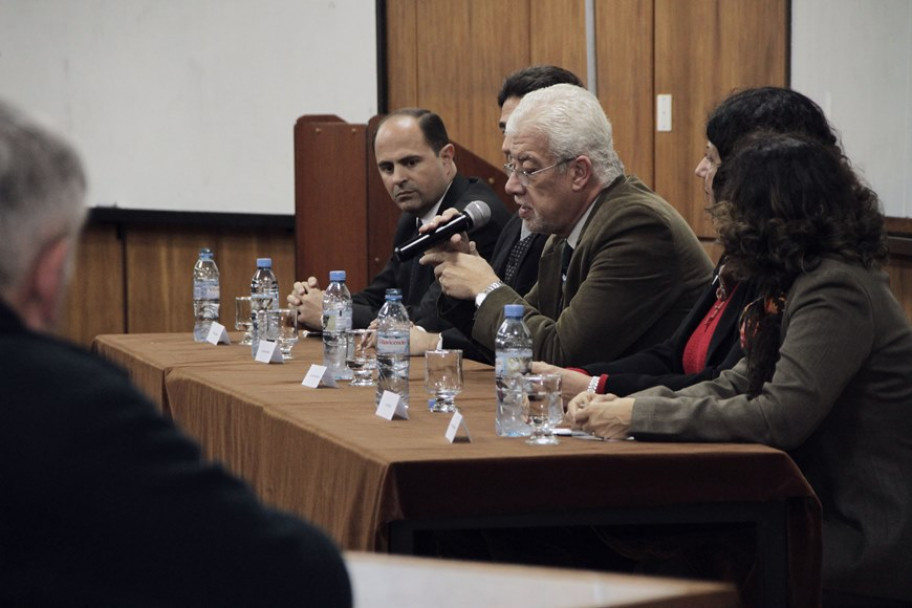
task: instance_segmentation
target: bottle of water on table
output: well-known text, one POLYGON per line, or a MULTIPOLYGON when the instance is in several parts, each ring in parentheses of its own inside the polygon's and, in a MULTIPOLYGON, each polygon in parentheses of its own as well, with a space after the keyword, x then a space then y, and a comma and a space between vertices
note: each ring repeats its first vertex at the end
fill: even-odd
POLYGON ((377 321, 377 354, 378 376, 376 398, 376 404, 379 405, 384 391, 388 390, 398 394, 407 407, 409 399, 409 373, 410 361, 409 340, 411 324, 405 307, 402 303, 402 295, 400 289, 387 289, 386 294, 386 301, 379 313, 377 321))
POLYGON ((522 409, 523 391, 522 377, 530 372, 531 368, 533 340, 530 331, 523 321, 524 306, 520 305, 505 305, 504 310, 505 319, 498 330, 495 340, 495 375, 497 402, 495 420, 495 430, 498 436, 514 437, 530 435, 531 429, 524 421, 522 409))
POLYGON ((252 356, 255 357, 259 346, 260 331, 258 325, 258 312, 273 309, 279 308, 279 289, 276 277, 272 269, 272 258, 257 258, 257 269, 251 280, 251 315, 252 327, 251 331, 252 339, 252 356))
POLYGON ((219 271, 213 257, 212 251, 208 248, 201 248, 193 270, 193 304, 195 320, 194 331, 194 339, 197 343, 206 341, 212 322, 219 320, 220 296, 219 271))
POLYGON ((346 365, 347 343, 346 333, 352 328, 352 299, 349 291, 345 283, 347 273, 343 270, 334 270, 329 273, 330 282, 323 294, 322 334, 323 340, 323 365, 326 366, 336 380, 352 380, 353 373, 346 365))

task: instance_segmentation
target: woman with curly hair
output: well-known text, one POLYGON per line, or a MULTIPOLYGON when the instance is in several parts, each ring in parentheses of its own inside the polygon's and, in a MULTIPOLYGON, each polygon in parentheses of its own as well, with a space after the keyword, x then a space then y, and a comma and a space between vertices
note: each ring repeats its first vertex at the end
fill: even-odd
POLYGON ((912 600, 912 577, 907 576, 912 557, 912 489, 907 472, 912 470, 912 328, 879 267, 886 258, 885 235, 877 195, 860 182, 839 150, 801 135, 759 133, 746 138, 720 169, 713 188, 718 202, 712 210, 731 276, 756 283, 760 296, 745 308, 740 328, 745 357, 732 369, 711 380, 675 392, 661 386, 624 397, 583 393, 570 401, 568 415, 575 426, 603 437, 661 441, 757 442, 788 451, 818 495, 822 506, 824 602, 830 606, 879 606, 912 600))

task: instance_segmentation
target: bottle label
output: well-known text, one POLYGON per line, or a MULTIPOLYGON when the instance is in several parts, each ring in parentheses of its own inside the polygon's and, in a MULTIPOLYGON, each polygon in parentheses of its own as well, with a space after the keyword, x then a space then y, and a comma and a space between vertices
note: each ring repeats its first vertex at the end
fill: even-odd
POLYGON ((196 282, 194 285, 193 297, 197 300, 215 300, 220 298, 220 288, 218 283, 196 282))
POLYGON ((409 355, 409 335, 407 332, 385 333, 378 333, 377 340, 377 352, 389 355, 409 355))
POLYGON ((323 332, 329 332, 347 331, 352 328, 352 311, 348 309, 330 309, 323 312, 323 332))

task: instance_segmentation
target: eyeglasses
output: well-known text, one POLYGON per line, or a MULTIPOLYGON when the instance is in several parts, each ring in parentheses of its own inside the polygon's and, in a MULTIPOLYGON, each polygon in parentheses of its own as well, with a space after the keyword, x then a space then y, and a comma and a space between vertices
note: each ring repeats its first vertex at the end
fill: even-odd
POLYGON ((515 168, 512 163, 503 164, 503 167, 509 179, 510 175, 515 175, 518 180, 523 187, 529 187, 533 177, 561 165, 574 159, 571 158, 561 160, 556 163, 544 168, 533 171, 529 171, 515 168))

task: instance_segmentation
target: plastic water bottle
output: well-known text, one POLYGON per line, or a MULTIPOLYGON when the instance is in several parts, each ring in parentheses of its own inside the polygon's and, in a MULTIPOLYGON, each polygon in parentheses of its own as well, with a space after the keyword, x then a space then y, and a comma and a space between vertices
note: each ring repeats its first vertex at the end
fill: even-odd
POLYGON ((387 289, 386 300, 378 315, 377 340, 377 354, 378 376, 376 398, 376 403, 378 406, 385 390, 396 392, 407 406, 409 399, 409 376, 410 360, 409 341, 411 324, 406 310, 401 301, 402 297, 400 289, 387 289))
POLYGON ((531 428, 523 421, 522 408, 523 391, 522 386, 522 376, 529 373, 531 368, 533 340, 530 331, 523 321, 524 306, 515 305, 505 305, 504 310, 505 319, 497 331, 495 342, 495 376, 497 399, 495 422, 495 430, 498 436, 516 437, 530 435, 531 428))
POLYGON ((347 367, 346 361, 347 341, 346 332, 352 329, 352 299, 349 291, 345 283, 347 273, 343 270, 334 270, 329 273, 330 282, 323 294, 322 334, 323 340, 323 365, 327 367, 336 380, 352 380, 353 372, 347 367))
POLYGON ((276 277, 272 270, 272 258, 257 258, 257 269, 251 280, 251 293, 252 327, 251 331, 252 339, 252 356, 255 357, 259 346, 258 311, 279 308, 279 289, 276 277))
POLYGON ((212 251, 208 248, 201 248, 193 270, 193 304, 195 320, 194 331, 194 339, 197 343, 206 341, 212 322, 219 320, 220 296, 219 271, 213 257, 212 251))

